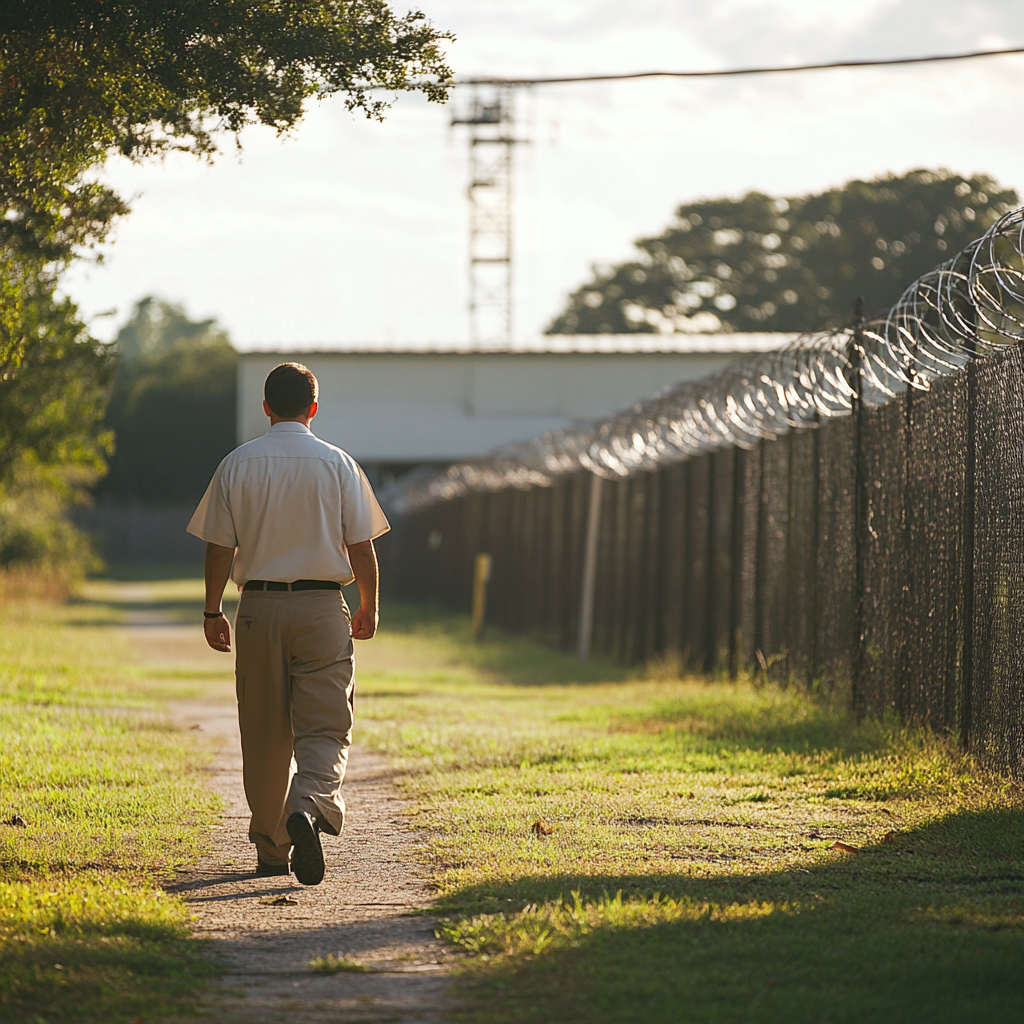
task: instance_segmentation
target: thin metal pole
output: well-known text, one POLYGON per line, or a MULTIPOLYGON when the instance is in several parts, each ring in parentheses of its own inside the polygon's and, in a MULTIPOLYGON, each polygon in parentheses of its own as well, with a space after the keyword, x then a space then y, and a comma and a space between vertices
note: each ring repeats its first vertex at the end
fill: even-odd
POLYGON ((734 680, 738 677, 742 653, 741 621, 743 574, 743 545, 746 507, 744 486, 747 452, 737 447, 732 450, 733 472, 730 603, 728 647, 728 664, 729 678, 734 680))
POLYGON ((963 649, 961 689, 960 739, 964 748, 969 750, 971 742, 974 671, 974 595, 976 450, 977 386, 977 365, 973 357, 967 364, 966 452, 965 461, 963 515, 963 649))
POLYGON ((716 452, 712 451, 707 457, 708 467, 706 555, 704 561, 705 575, 705 585, 704 656, 702 670, 705 675, 711 675, 716 668, 718 652, 717 647, 717 615, 716 602, 717 594, 716 579, 717 575, 715 535, 716 503, 716 452))
POLYGON ((592 636, 599 541, 603 482, 603 478, 594 473, 591 478, 591 483, 582 578, 580 616, 577 656, 580 661, 586 661, 589 656, 592 636))
POLYGON ((759 676, 762 683, 767 683, 766 661, 764 651, 766 644, 765 598, 767 567, 766 549, 767 545, 766 445, 766 441, 762 438, 758 443, 758 460, 759 458, 755 553, 754 568, 754 654, 759 666, 755 670, 755 677, 759 676))
POLYGON ((855 394, 853 399, 855 476, 854 487, 854 537, 855 559, 854 602, 854 626, 851 674, 852 705, 856 713, 861 714, 865 711, 863 704, 865 633, 866 542, 863 535, 866 518, 865 500, 866 480, 863 452, 863 369, 862 365, 864 306, 863 297, 858 297, 855 310, 854 337, 848 357, 855 370, 854 375, 855 394))
POLYGON ((819 413, 815 411, 815 426, 813 430, 813 458, 814 462, 812 484, 812 547, 808 575, 807 596, 809 600, 809 647, 808 684, 813 685, 819 678, 819 634, 820 622, 819 597, 819 562, 821 555, 821 477, 822 473, 821 450, 821 425, 819 413))

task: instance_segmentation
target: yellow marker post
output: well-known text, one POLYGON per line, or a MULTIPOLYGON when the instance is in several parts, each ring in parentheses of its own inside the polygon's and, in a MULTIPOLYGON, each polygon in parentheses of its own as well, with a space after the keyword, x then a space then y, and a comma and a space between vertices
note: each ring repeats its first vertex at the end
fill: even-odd
POLYGON ((487 586, 491 573, 491 555, 486 553, 478 553, 475 560, 472 614, 472 630, 474 639, 479 640, 483 634, 485 623, 487 586))

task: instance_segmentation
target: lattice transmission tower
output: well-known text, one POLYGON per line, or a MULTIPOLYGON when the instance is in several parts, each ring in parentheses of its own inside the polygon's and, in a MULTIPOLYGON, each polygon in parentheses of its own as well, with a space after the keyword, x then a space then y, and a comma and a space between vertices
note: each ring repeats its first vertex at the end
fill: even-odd
POLYGON ((469 301, 470 333, 473 344, 480 347, 506 347, 511 343, 513 326, 513 150, 518 141, 514 129, 514 88, 507 86, 483 87, 475 86, 467 109, 452 117, 451 125, 468 127, 469 181, 467 192, 470 207, 469 254, 469 301))

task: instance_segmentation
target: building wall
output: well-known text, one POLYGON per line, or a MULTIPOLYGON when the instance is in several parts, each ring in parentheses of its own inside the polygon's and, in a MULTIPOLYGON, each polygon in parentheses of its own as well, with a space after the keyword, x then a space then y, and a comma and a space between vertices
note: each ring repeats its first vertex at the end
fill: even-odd
POLYGON ((526 440, 577 421, 603 417, 679 381, 701 377, 734 361, 737 352, 531 353, 269 353, 243 353, 239 373, 238 432, 240 443, 264 434, 268 424, 262 409, 263 383, 268 372, 282 360, 304 362, 320 379, 320 406, 314 428, 319 437, 341 446, 362 463, 442 462, 480 456, 503 444, 526 440))

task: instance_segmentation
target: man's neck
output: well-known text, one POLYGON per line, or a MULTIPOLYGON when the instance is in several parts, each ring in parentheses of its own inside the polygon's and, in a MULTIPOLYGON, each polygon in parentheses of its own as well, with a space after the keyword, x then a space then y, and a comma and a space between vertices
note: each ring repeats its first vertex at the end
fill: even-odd
POLYGON ((271 415, 270 420, 270 426, 272 427, 280 423, 297 423, 302 425, 308 429, 311 421, 311 417, 289 418, 282 418, 271 415))

